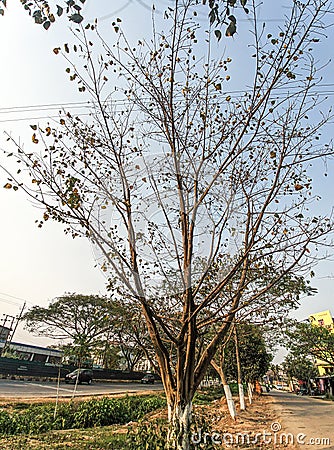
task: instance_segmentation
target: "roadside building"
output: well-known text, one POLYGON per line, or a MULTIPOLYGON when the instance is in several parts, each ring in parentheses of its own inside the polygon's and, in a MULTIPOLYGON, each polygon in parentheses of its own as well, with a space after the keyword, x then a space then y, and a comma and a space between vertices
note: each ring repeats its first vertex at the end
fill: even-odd
MULTIPOLYGON (((6 352, 9 352, 10 357, 24 361, 33 361, 42 362, 48 364, 60 364, 62 357, 62 352, 58 350, 50 348, 45 347, 41 347, 27 344, 12 342, 6 347, 6 352)), ((5 341, 0 341, 0 354, 5 344, 5 341)))

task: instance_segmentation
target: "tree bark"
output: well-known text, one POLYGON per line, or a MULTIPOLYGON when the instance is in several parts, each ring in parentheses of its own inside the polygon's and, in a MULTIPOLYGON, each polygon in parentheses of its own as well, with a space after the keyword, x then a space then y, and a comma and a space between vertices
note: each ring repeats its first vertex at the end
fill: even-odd
POLYGON ((241 361, 240 360, 239 346, 237 330, 235 324, 234 329, 234 336, 235 346, 236 358, 237 368, 238 386, 239 396, 240 406, 240 410, 244 410, 246 409, 244 392, 242 381, 241 361))
POLYGON ((247 386, 248 390, 248 393, 249 403, 252 404, 253 394, 253 389, 251 383, 248 382, 247 386))
POLYGON ((211 364, 218 373, 221 379, 221 381, 223 385, 225 395, 227 402, 229 412, 233 420, 235 420, 237 414, 235 405, 230 388, 226 380, 225 374, 222 368, 215 361, 211 361, 211 364))
POLYGON ((192 402, 179 403, 174 405, 168 403, 168 411, 169 427, 167 443, 167 449, 172 450, 190 450, 190 428, 192 416, 192 402))

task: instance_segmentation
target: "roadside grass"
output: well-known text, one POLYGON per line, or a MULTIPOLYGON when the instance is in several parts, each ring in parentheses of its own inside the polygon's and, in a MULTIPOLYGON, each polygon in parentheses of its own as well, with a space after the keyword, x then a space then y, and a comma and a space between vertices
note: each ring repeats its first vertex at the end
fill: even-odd
POLYGON ((72 430, 65 430, 53 431, 46 433, 42 433, 31 436, 16 436, 4 438, 0 438, 0 446, 1 450, 63 450, 68 449, 79 450, 105 450, 109 449, 116 450, 126 450, 127 431, 118 426, 105 426, 86 429, 72 430))
MULTIPOLYGON (((111 398, 113 407, 115 410, 115 401, 122 406, 116 410, 121 413, 121 419, 112 425, 107 423, 105 413, 108 417, 108 402, 104 399, 76 402, 74 406, 69 402, 61 407, 74 407, 74 411, 80 411, 81 428, 72 429, 45 429, 45 423, 36 424, 27 434, 1 435, 1 421, 0 425, 0 450, 63 450, 67 449, 80 450, 152 450, 163 449, 167 433, 167 416, 165 399, 163 395, 141 395, 139 396, 111 398), (124 404, 128 406, 124 413, 124 404), (93 417, 96 423, 92 423, 93 417)), ((205 432, 220 426, 226 431, 226 426, 235 426, 235 422, 229 418, 226 407, 226 402, 222 401, 223 393, 222 386, 206 388, 198 392, 194 401, 195 418, 194 430, 199 429, 205 432)), ((31 407, 40 412, 44 409, 49 417, 49 412, 53 410, 54 403, 28 405, 26 403, 9 404, 1 410, 15 416, 23 415, 29 412, 29 417, 35 417, 36 422, 43 420, 42 415, 38 416, 32 412, 31 407)), ((206 450, 222 448, 211 445, 205 445, 206 450)), ((254 422, 254 416, 251 412, 251 422, 254 422)), ((203 446, 196 446, 197 449, 203 446)))

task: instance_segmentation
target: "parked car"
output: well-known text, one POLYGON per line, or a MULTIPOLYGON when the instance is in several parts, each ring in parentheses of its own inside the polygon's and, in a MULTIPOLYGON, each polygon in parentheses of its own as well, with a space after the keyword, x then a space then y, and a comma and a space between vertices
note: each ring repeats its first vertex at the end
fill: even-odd
POLYGON ((77 369, 72 372, 68 374, 66 374, 65 379, 65 383, 75 383, 77 378, 78 378, 78 384, 84 383, 91 384, 92 382, 93 377, 93 373, 91 369, 77 369))
POLYGON ((147 374, 141 379, 141 383, 144 384, 154 384, 155 380, 155 376, 152 374, 147 374))

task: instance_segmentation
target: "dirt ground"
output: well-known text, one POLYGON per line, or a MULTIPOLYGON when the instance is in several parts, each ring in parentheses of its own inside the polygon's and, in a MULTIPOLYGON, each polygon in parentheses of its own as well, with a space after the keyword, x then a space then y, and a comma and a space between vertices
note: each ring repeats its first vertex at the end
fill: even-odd
MULTIPOLYGON (((230 417, 225 400, 213 402, 214 407, 202 407, 204 413, 210 424, 209 429, 206 436, 202 429, 202 435, 195 436, 195 442, 201 438, 201 442, 205 444, 210 442, 219 443, 217 448, 241 448, 264 449, 272 449, 287 448, 294 449, 299 448, 286 441, 285 435, 281 436, 280 429, 280 418, 277 410, 273 404, 273 400, 270 396, 264 395, 254 397, 252 404, 247 403, 247 407, 245 411, 240 411, 238 402, 236 402, 237 410, 237 416, 235 420, 230 417), (215 431, 218 434, 214 435, 215 431)), ((195 409, 200 410, 201 406, 195 409)))

